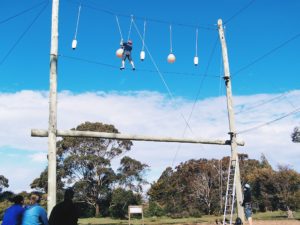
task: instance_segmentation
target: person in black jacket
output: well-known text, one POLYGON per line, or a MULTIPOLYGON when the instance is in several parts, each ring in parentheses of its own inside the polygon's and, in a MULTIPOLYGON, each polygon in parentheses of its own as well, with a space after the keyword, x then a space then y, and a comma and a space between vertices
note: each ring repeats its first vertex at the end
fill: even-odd
POLYGON ((51 212, 49 219, 49 225, 77 225, 78 220, 79 216, 78 210, 72 200, 74 195, 74 191, 70 188, 65 191, 64 200, 63 202, 59 203, 55 206, 51 212))
POLYGON ((249 224, 250 225, 254 224, 252 222, 252 215, 251 198, 251 193, 250 186, 249 184, 245 184, 244 189, 244 198, 242 204, 243 208, 244 207, 246 219, 248 220, 249 224))
POLYGON ((133 41, 129 40, 128 41, 123 43, 122 41, 121 44, 122 49, 123 47, 122 63, 121 67, 120 68, 121 70, 125 69, 125 61, 127 57, 128 59, 129 60, 133 70, 135 70, 134 62, 133 62, 131 54, 132 48, 132 42, 133 41))

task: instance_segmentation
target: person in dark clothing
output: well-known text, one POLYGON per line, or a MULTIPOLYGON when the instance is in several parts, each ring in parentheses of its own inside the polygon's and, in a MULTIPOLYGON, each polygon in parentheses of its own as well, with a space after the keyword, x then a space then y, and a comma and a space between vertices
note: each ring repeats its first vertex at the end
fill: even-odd
POLYGON ((122 60, 122 64, 120 68, 121 70, 125 69, 125 62, 126 58, 129 60, 133 70, 135 70, 135 68, 134 63, 131 56, 132 46, 132 42, 133 41, 129 40, 128 41, 123 43, 122 41, 121 44, 121 48, 123 48, 124 52, 123 50, 122 60))
POLYGON ((63 202, 57 204, 53 209, 50 215, 49 220, 49 225, 77 225, 78 220, 79 216, 78 210, 72 200, 74 195, 74 191, 70 188, 65 191, 64 200, 63 202))
POLYGON ((244 198, 242 204, 243 208, 244 207, 246 219, 248 220, 249 224, 250 225, 252 225, 252 215, 251 198, 251 193, 250 186, 249 184, 245 184, 244 189, 244 198))
POLYGON ((11 206, 5 211, 2 223, 2 225, 20 225, 21 223, 23 214, 25 209, 23 207, 24 200, 23 196, 19 195, 16 195, 12 200, 14 203, 15 204, 11 206))
POLYGON ((235 222, 234 225, 242 225, 243 223, 241 219, 242 218, 237 217, 235 222))

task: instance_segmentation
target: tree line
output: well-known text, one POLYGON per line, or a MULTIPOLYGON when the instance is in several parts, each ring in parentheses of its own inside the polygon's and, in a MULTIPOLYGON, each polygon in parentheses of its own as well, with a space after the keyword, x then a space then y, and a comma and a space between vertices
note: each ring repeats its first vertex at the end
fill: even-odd
MULTIPOLYGON (((58 201, 62 200, 64 188, 73 187, 75 194, 75 201, 81 212, 81 217, 108 216, 116 218, 126 218, 128 205, 144 204, 146 216, 165 216, 178 217, 199 216, 209 214, 222 214, 225 199, 228 165, 231 158, 227 157, 220 159, 193 159, 181 163, 173 169, 169 167, 164 170, 158 180, 152 183, 146 194, 143 189, 147 183, 145 176, 149 169, 148 165, 125 155, 132 148, 132 141, 92 138, 65 137, 57 142, 57 195, 58 201), (119 166, 114 172, 111 162, 119 158, 119 166)), ((264 211, 281 209, 285 210, 289 209, 296 210, 300 208, 300 174, 287 166, 278 166, 276 170, 272 168, 263 154, 260 160, 251 159, 245 154, 239 154, 240 167, 242 183, 249 183, 251 187, 255 211, 264 211)), ((98 123, 85 122, 72 130, 120 133, 113 125, 98 123)), ((8 200, 15 194, 7 191, 3 193, 2 189, 8 187, 8 181, 4 176, 0 176, 0 220, 4 210, 9 204, 8 200)), ((47 167, 38 177, 32 181, 31 187, 34 191, 43 194, 47 193, 47 167)), ((30 195, 24 191, 22 195, 26 198, 30 195)))
MULTIPOLYGON (((184 162, 177 166, 174 170, 170 167, 165 170, 157 181, 152 184, 148 192, 149 196, 149 205, 156 209, 157 213, 161 215, 167 215, 175 217, 196 216, 211 214, 220 215, 223 210, 226 192, 227 173, 230 158, 226 157, 220 160, 213 159, 209 160, 205 159, 191 160, 184 162)), ((253 198, 253 207, 255 211, 264 212, 270 210, 297 210, 300 206, 300 174, 287 166, 279 166, 277 170, 274 170, 262 154, 261 160, 250 159, 244 154, 239 154, 242 184, 246 183, 250 184, 253 198)))

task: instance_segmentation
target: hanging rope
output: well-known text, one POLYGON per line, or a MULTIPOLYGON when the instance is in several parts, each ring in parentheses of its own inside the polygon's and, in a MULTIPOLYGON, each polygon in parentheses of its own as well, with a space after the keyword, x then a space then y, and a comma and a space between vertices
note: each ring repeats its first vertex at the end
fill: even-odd
POLYGON ((131 15, 131 19, 128 33, 128 36, 127 40, 130 40, 130 36, 132 27, 133 19, 133 15, 131 15))
POLYGON ((173 49, 172 48, 172 25, 170 25, 170 52, 171 54, 173 49))
POLYGON ((196 30, 196 45, 195 52, 196 50, 195 54, 196 58, 198 56, 197 52, 198 54, 198 27, 196 30))
POLYGON ((145 38, 146 26, 146 21, 144 21, 144 27, 143 34, 142 47, 142 51, 144 51, 145 42, 145 38))
POLYGON ((122 33, 119 22, 118 16, 116 14, 116 20, 119 31, 121 39, 122 40, 123 40, 123 36, 122 33))
POLYGON ((77 38, 78 29, 80 16, 81 10, 81 3, 79 6, 77 20, 75 33, 74 38, 75 41, 77 38))
MULTIPOLYGON (((148 48, 146 44, 145 43, 145 48, 148 54, 149 55, 153 65, 154 66, 162 81, 171 99, 175 102, 175 98, 172 93, 168 85, 167 84, 165 79, 157 64, 148 48)), ((181 112, 180 114, 183 119, 185 123, 187 128, 189 128, 189 129, 193 135, 194 135, 193 131, 189 123, 185 117, 181 112)), ((134 27, 137 32, 137 33, 141 40, 142 40, 142 36, 135 22, 133 22, 134 27)))

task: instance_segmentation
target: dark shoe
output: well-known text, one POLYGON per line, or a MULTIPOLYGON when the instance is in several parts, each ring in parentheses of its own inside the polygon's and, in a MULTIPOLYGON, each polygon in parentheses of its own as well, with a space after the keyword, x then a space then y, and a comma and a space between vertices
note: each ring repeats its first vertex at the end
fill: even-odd
POLYGON ((120 70, 124 70, 125 68, 124 67, 120 67, 120 70))
POLYGON ((135 71, 135 68, 133 66, 132 70, 135 71))

